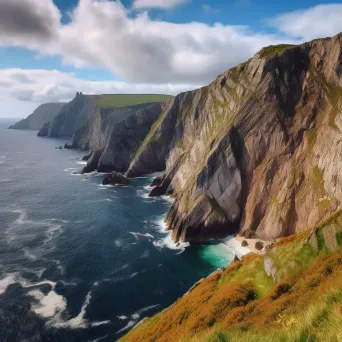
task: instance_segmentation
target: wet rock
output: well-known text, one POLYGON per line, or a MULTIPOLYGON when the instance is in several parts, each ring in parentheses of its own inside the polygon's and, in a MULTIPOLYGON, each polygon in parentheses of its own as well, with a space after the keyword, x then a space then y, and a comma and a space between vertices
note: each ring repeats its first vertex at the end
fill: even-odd
POLYGON ((123 185, 128 185, 130 184, 130 180, 126 177, 120 173, 118 172, 113 171, 113 172, 105 176, 103 181, 102 184, 105 185, 118 185, 116 184, 123 185))
POLYGON ((257 241, 255 244, 255 248, 256 250, 261 251, 264 247, 264 243, 261 241, 257 241))
POLYGON ((248 246, 248 242, 245 240, 243 240, 241 244, 242 247, 247 247, 248 246))

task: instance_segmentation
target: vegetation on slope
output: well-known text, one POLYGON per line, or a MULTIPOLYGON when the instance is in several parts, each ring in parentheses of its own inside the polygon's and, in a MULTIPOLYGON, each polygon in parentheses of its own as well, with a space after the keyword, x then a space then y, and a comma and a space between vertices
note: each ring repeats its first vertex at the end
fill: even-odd
POLYGON ((147 320, 124 337, 121 341, 179 341, 184 342, 251 341, 293 342, 298 341, 341 341, 342 333, 342 214, 338 213, 314 230, 291 236, 280 240, 263 255, 249 254, 240 261, 232 264, 222 272, 218 271, 202 281, 173 305, 159 314, 147 320))
POLYGON ((260 51, 261 57, 266 58, 270 58, 276 55, 280 56, 287 50, 296 47, 296 45, 284 44, 280 44, 282 45, 272 45, 264 48, 260 51))
POLYGON ((97 105, 104 108, 109 107, 122 107, 147 103, 155 103, 164 101, 172 98, 172 95, 146 94, 108 94, 103 95, 94 95, 97 105))

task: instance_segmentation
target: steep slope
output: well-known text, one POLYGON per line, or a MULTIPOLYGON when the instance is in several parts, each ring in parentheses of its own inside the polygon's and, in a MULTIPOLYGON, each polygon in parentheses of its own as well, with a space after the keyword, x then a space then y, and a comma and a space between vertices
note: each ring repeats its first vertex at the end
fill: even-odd
POLYGON ((25 119, 22 120, 9 127, 9 129, 32 130, 40 130, 44 124, 52 120, 56 116, 59 111, 66 103, 47 103, 41 105, 31 114, 25 119))
POLYGON ((113 171, 124 172, 128 169, 132 156, 146 136, 154 123, 161 114, 166 103, 155 103, 157 104, 139 105, 140 110, 136 110, 137 106, 135 106, 135 113, 124 120, 112 126, 106 146, 106 147, 99 161, 97 168, 98 172, 109 172, 113 171))
POLYGON ((166 168, 162 191, 174 194, 175 200, 166 218, 174 240, 201 241, 226 235, 239 230, 246 236, 272 239, 303 231, 340 209, 342 200, 340 167, 342 160, 342 112, 341 108, 342 84, 342 33, 332 38, 321 39, 298 46, 281 45, 264 48, 251 59, 221 75, 210 86, 178 95, 166 109, 149 133, 132 160, 127 175, 132 177, 166 168))
POLYGON ((179 341, 196 342, 233 342, 257 342, 261 341, 278 342, 324 341, 336 342, 341 341, 342 313, 342 220, 340 212, 315 229, 279 240, 273 247, 261 255, 249 254, 240 261, 234 262, 224 270, 219 270, 195 284, 186 294, 170 307, 153 317, 146 319, 119 341, 126 342, 152 341, 159 342, 179 341))
POLYGON ((104 108, 98 107, 88 120, 78 129, 76 131, 73 136, 73 147, 86 149, 101 146, 106 146, 109 138, 115 125, 145 108, 146 108, 152 105, 148 103, 131 106, 121 107, 110 107, 104 108))
POLYGON ((42 129, 38 132, 38 136, 61 137, 72 137, 75 131, 81 127, 91 116, 97 109, 96 102, 92 98, 81 93, 77 93, 75 98, 70 102, 65 105, 54 118, 52 121, 44 125, 42 129))

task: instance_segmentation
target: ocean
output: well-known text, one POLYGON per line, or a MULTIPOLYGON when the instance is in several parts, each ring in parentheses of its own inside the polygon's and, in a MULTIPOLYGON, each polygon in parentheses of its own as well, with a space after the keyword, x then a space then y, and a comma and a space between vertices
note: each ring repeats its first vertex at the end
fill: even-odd
POLYGON ((85 152, 75 150, 55 150, 56 146, 64 145, 68 140, 36 137, 36 132, 11 130, 6 129, 12 122, 0 119, 0 341, 115 341, 146 316, 150 316, 170 305, 181 296, 199 279, 208 275, 219 267, 226 266, 235 253, 224 244, 218 242, 199 246, 175 246, 166 231, 162 220, 171 203, 169 198, 148 198, 149 185, 154 178, 150 177, 136 179, 127 187, 106 187, 101 185, 103 175, 95 173, 87 176, 73 174, 82 167, 81 159, 85 152))

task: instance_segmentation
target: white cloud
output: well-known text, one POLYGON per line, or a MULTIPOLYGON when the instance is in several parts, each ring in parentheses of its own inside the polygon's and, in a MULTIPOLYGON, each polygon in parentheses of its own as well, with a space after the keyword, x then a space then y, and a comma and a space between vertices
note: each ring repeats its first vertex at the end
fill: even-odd
MULTIPOLYGON (((179 24, 162 21, 154 21, 145 12, 134 17, 130 16, 127 9, 119 2, 104 0, 80 0, 77 6, 71 14, 70 23, 64 25, 60 24, 54 35, 54 39, 38 46, 23 42, 22 45, 47 55, 61 55, 65 63, 78 67, 98 66, 107 68, 115 75, 131 83, 135 82, 157 84, 170 83, 175 84, 179 83, 204 84, 215 78, 218 74, 250 57, 263 46, 285 41, 269 34, 258 34, 243 26, 233 26, 218 24, 212 26, 197 22, 183 24, 179 24)), ((2 39, 2 43, 10 46, 11 41, 2 39)), ((45 0, 45 2, 53 6, 52 0, 45 0)), ((11 19, 16 20, 15 16, 11 19)))
POLYGON ((153 8, 168 9, 187 3, 188 3, 192 0, 135 0, 133 4, 133 8, 136 9, 146 9, 153 8))
MULTIPOLYGON (((245 26, 227 25, 219 24, 211 25, 195 22, 178 24, 165 21, 152 20, 146 12, 135 14, 123 6, 120 1, 98 0, 80 0, 70 14, 70 21, 66 24, 60 23, 61 13, 51 0, 0 0, 0 46, 18 46, 30 49, 43 55, 61 56, 64 63, 77 67, 95 67, 106 68, 124 82, 91 82, 78 79, 72 75, 54 71, 34 70, 18 71, 0 70, 0 90, 13 99, 40 102, 70 99, 77 90, 86 93, 121 92, 158 92, 175 93, 208 83, 220 73, 250 57, 264 46, 281 43, 294 43, 335 34, 341 31, 341 17, 342 5, 321 5, 305 10, 281 15, 268 22, 278 29, 279 34, 258 33, 245 26)), ((156 6, 161 4, 166 8, 179 1, 136 0, 133 6, 156 6)))
POLYGON ((7 45, 32 46, 38 47, 39 43, 53 40, 58 33, 58 30, 60 26, 60 13, 58 9, 51 0, 44 1, 40 0, 0 0, 0 44, 7 45))
POLYGON ((38 104, 49 102, 64 102, 69 101, 74 97, 76 92, 80 91, 86 94, 131 93, 152 93, 175 94, 187 90, 196 88, 196 85, 186 84, 164 84, 160 85, 140 84, 133 84, 117 81, 104 81, 98 82, 90 81, 78 78, 70 73, 66 73, 55 70, 35 70, 13 69, 0 69, 0 92, 1 96, 0 101, 0 117, 23 117, 31 112, 33 108, 38 106, 38 104), (16 112, 11 111, 14 105, 17 109, 16 112), (24 110, 24 104, 28 107, 24 110))
POLYGON ((280 31, 291 37, 296 37, 308 41, 316 38, 332 36, 342 31, 342 4, 328 4, 326 5, 321 5, 305 10, 300 10, 285 14, 279 16, 269 22, 280 31))

